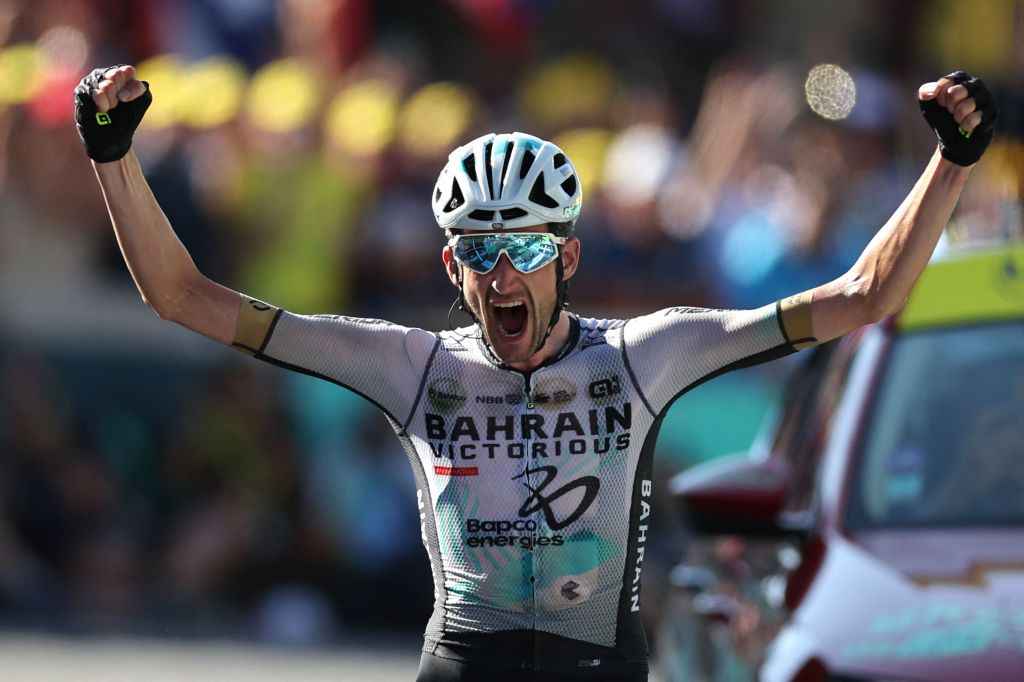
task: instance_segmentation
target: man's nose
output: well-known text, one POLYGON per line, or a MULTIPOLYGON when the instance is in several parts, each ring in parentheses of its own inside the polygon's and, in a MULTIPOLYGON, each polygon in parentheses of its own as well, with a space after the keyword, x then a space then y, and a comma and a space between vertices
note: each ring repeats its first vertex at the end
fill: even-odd
POLYGON ((499 258, 492 272, 492 288, 499 293, 505 293, 511 289, 521 276, 521 274, 514 266, 506 253, 502 253, 499 258))

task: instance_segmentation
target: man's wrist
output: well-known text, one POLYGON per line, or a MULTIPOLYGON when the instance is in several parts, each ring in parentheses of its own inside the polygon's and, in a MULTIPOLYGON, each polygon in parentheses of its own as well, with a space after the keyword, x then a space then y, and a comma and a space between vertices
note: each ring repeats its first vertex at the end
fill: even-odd
POLYGON ((934 153, 934 157, 936 164, 936 172, 949 179, 966 179, 977 164, 977 162, 970 165, 962 165, 948 159, 942 155, 941 148, 937 146, 934 153))
POLYGON ((95 174, 106 182, 116 182, 122 185, 130 184, 130 179, 135 176, 141 176, 141 166, 133 150, 130 149, 128 153, 122 157, 113 161, 105 162, 99 162, 91 159, 95 174))
POLYGON ((99 167, 109 167, 125 163, 130 156, 134 156, 132 148, 128 152, 119 158, 107 161, 100 161, 90 158, 94 166, 99 167))

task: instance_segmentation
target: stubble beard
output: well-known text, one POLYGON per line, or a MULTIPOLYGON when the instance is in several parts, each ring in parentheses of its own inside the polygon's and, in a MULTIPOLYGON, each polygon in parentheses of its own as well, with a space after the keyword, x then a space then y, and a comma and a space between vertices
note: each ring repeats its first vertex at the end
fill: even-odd
POLYGON ((505 341, 499 323, 492 313, 489 304, 476 301, 468 301, 471 312, 477 319, 486 344, 493 354, 503 363, 509 365, 527 361, 538 352, 548 330, 549 323, 554 311, 554 301, 544 310, 539 310, 539 305, 528 290, 525 294, 527 301, 527 319, 528 343, 521 341, 514 341, 516 348, 508 348, 509 343, 505 341), (486 307, 487 312, 480 310, 481 306, 486 307))

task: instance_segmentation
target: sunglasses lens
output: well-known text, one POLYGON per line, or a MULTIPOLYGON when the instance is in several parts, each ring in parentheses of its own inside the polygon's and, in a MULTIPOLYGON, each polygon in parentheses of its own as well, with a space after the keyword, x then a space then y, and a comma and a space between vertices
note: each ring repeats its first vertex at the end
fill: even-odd
POLYGON ((500 255, 500 249, 496 249, 486 241, 487 237, 460 237, 453 249, 457 259, 471 269, 482 274, 489 272, 495 266, 500 255))
POLYGON ((470 235, 460 236, 454 246, 454 252, 457 259, 471 269, 483 275, 494 268, 502 253, 506 253, 516 269, 525 274, 535 271, 552 261, 557 255, 557 246, 548 234, 532 234, 521 233, 498 235, 470 235))
POLYGON ((557 249, 554 243, 548 238, 542 236, 532 239, 524 239, 517 246, 517 253, 510 257, 516 268, 522 272, 529 273, 534 271, 552 261, 557 255, 557 249))

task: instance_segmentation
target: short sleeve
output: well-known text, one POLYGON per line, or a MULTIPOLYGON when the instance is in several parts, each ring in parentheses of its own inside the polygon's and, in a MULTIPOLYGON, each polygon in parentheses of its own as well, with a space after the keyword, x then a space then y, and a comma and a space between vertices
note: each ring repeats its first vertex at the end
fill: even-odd
POLYGON ((265 361, 328 380, 355 391, 374 403, 401 425, 406 423, 421 389, 424 375, 439 342, 438 335, 419 329, 405 327, 381 320, 333 315, 295 315, 243 296, 234 346, 265 361))
POLYGON ((764 362, 786 355, 794 351, 782 330, 777 303, 752 310, 721 310, 686 307, 671 308, 629 320, 623 328, 623 350, 631 376, 653 413, 660 414, 675 397, 708 379, 731 370, 764 362))

